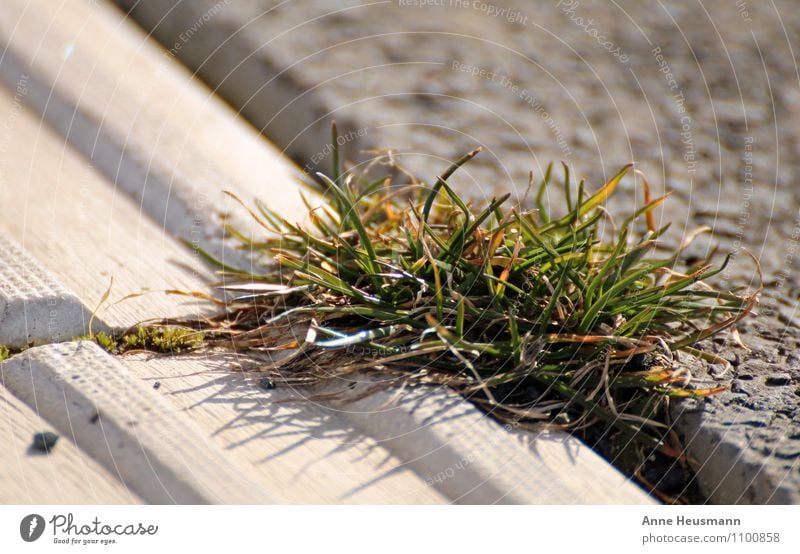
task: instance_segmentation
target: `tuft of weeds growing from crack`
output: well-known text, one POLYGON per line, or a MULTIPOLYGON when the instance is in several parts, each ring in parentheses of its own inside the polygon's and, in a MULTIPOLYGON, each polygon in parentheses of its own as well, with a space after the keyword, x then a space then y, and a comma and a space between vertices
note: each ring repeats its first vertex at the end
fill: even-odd
POLYGON ((11 353, 10 349, 6 346, 4 345, 0 345, 0 362, 4 361, 11 357, 11 353))
POLYGON ((76 341, 85 340, 93 341, 109 353, 118 354, 134 351, 144 350, 159 353, 178 353, 195 349, 202 345, 204 338, 203 334, 191 329, 175 326, 162 326, 140 325, 117 336, 101 331, 72 338, 76 341))
POLYGON ((122 336, 121 342, 123 350, 149 350, 162 353, 178 353, 196 348, 202 344, 203 334, 190 329, 178 327, 155 327, 139 326, 134 330, 122 336))
POLYGON ((99 332, 91 332, 86 334, 73 337, 72 341, 90 341, 94 342, 104 350, 110 353, 120 353, 118 340, 113 336, 105 332, 101 331, 99 332))
POLYGON ((676 453, 665 436, 666 405, 670 397, 701 397, 721 392, 723 387, 692 387, 687 358, 728 365, 726 361, 702 349, 699 343, 734 325, 755 307, 758 292, 716 290, 709 281, 726 267, 729 257, 716 267, 710 257, 681 268, 681 254, 703 229, 691 234, 676 248, 665 253, 661 238, 670 226, 656 227, 654 211, 667 197, 653 199, 642 175, 645 204, 627 212, 616 227, 604 204, 633 167, 629 164, 591 194, 583 181, 575 185, 565 164, 561 185, 565 203, 561 214, 551 214, 543 200, 554 180, 551 164, 535 192, 535 209, 513 204, 507 194, 476 209, 447 184, 450 176, 480 152, 476 149, 450 165, 429 187, 417 182, 395 185, 391 174, 373 178, 342 169, 336 149, 332 175, 318 175, 328 201, 315 205, 305 196, 309 224, 290 222, 261 201, 250 212, 265 234, 253 239, 228 226, 241 248, 275 260, 259 274, 220 264, 221 287, 228 295, 222 315, 199 322, 207 346, 228 348, 264 360, 264 354, 289 353, 278 361, 262 362, 259 368, 279 383, 306 385, 366 371, 385 376, 388 383, 443 384, 451 387, 501 421, 524 427, 545 423, 568 429, 597 429, 662 453, 676 453))

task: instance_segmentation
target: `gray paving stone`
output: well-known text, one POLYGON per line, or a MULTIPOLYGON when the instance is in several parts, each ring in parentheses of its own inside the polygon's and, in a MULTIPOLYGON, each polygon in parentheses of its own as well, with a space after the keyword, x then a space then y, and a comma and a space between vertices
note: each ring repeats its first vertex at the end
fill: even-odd
MULTIPOLYGON (((710 384, 731 383, 730 391, 708 400, 689 400, 675 404, 672 410, 676 425, 691 458, 698 484, 711 501, 722 504, 800 504, 800 386, 800 371, 788 357, 800 347, 796 336, 783 337, 780 342, 747 333, 741 337, 754 350, 722 380, 712 378, 703 368, 693 368, 695 375, 710 384), (777 352, 776 346, 780 346, 783 354, 777 352)), ((765 318, 768 326, 776 326, 776 322, 765 318)))

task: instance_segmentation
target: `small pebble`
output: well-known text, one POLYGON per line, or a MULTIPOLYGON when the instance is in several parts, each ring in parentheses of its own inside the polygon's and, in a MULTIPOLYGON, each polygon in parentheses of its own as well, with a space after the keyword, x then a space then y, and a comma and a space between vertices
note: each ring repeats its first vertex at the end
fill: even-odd
POLYGON ((743 381, 739 380, 734 380, 731 385, 731 392, 736 393, 741 393, 750 395, 748 390, 747 390, 743 381))
POLYGON ((34 450, 47 453, 54 447, 60 437, 53 432, 40 432, 33 435, 33 441, 31 446, 34 450))
POLYGON ((709 366, 709 373, 715 378, 721 378, 726 372, 727 371, 723 368, 718 366, 709 366))
POLYGON ((789 375, 781 374, 774 374, 767 377, 766 381, 766 385, 771 386, 785 386, 791 384, 791 378, 789 375))
POLYGON ((629 370, 634 372, 639 371, 643 371, 647 370, 651 360, 644 354, 639 354, 635 355, 628 361, 626 365, 629 370))
POLYGON ((261 378, 257 384, 261 389, 266 390, 271 390, 276 388, 276 384, 272 379, 268 378, 261 378))
POLYGON ((161 385, 160 381, 155 381, 153 384, 153 389, 157 390, 159 389, 161 385))
POLYGON ((733 352, 724 357, 733 367, 737 367, 740 365, 741 361, 739 354, 735 352, 733 352))

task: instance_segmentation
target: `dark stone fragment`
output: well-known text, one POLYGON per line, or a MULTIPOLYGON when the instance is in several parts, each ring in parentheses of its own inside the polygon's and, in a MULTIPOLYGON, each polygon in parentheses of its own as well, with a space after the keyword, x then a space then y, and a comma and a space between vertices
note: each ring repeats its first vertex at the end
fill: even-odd
POLYGON ((774 456, 781 459, 786 460, 792 460, 800 457, 800 447, 796 444, 792 445, 785 445, 778 448, 774 451, 774 456))
POLYGON ((660 456, 656 459, 647 463, 642 475, 649 483, 659 490, 667 494, 674 495, 681 493, 686 486, 686 474, 684 470, 678 463, 673 460, 662 459, 660 456))
POLYGON ((264 377, 260 379, 257 383, 258 387, 264 390, 271 390, 277 388, 275 383, 272 379, 264 377))
POLYGON ((34 434, 31 449, 41 452, 48 453, 55 445, 60 437, 56 434, 51 432, 41 432, 34 434))
POLYGON ((640 371, 646 371, 653 365, 653 361, 651 357, 645 354, 640 353, 633 356, 626 364, 626 370, 635 372, 640 371))
POLYGON ((738 367, 740 365, 741 361, 739 354, 735 352, 732 352, 723 357, 734 367, 738 367))
POLYGON ((786 386, 791 384, 791 378, 789 375, 781 374, 774 374, 767 377, 766 381, 766 385, 771 386, 786 386))
POLYGON ((157 390, 159 389, 161 385, 160 381, 155 381, 153 384, 153 389, 157 390))

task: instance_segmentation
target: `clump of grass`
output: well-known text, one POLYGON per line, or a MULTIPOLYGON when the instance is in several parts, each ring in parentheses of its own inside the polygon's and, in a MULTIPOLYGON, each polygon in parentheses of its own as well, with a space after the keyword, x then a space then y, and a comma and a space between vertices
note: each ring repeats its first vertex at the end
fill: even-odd
POLYGON ((8 347, 4 345, 0 345, 0 362, 7 360, 11 355, 11 351, 8 347))
POLYGON ((565 205, 561 215, 550 214, 543 200, 552 180, 552 165, 535 191, 536 209, 511 204, 508 194, 477 209, 460 197, 447 182, 449 177, 477 154, 476 149, 454 163, 429 188, 417 182, 394 186, 390 175, 372 179, 341 170, 336 151, 332 176, 318 175, 331 202, 315 207, 306 199, 310 223, 307 227, 287 220, 260 201, 250 213, 266 232, 256 240, 228 228, 243 249, 271 256, 275 262, 260 275, 222 265, 226 291, 234 295, 222 316, 206 321, 208 344, 249 352, 294 350, 284 361, 260 366, 279 382, 309 384, 363 370, 381 372, 396 382, 447 384, 501 420, 524 426, 546 422, 568 428, 585 428, 598 423, 626 438, 667 451, 659 422, 668 397, 708 396, 722 391, 722 387, 694 388, 689 385, 691 374, 677 353, 715 363, 728 364, 697 344, 733 325, 754 308, 757 293, 715 290, 708 281, 725 268, 728 258, 717 268, 709 258, 681 268, 681 254, 692 238, 665 255, 660 239, 670 225, 656 228, 654 211, 667 197, 653 199, 644 180, 645 205, 629 211, 615 230, 604 204, 632 167, 627 165, 595 192, 589 193, 583 181, 575 186, 565 165, 562 183, 565 205), (306 330, 304 338, 285 339, 296 328, 306 330))

